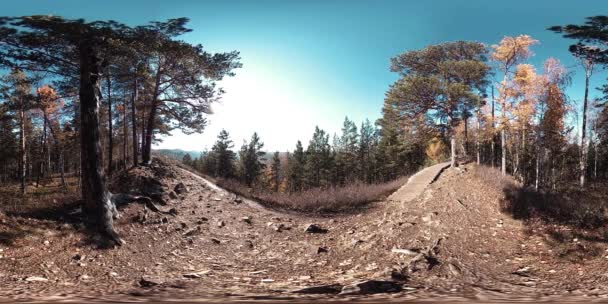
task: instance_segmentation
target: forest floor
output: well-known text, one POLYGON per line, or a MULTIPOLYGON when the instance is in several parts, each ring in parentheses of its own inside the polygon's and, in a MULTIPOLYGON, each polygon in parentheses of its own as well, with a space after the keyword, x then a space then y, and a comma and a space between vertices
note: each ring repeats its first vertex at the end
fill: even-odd
POLYGON ((539 212, 513 212, 522 209, 516 183, 491 169, 465 164, 456 169, 448 168, 416 198, 406 202, 394 197, 370 205, 356 212, 328 216, 271 210, 216 188, 169 161, 157 159, 150 168, 135 168, 114 178, 112 191, 144 191, 159 181, 165 192, 163 210, 176 209, 176 216, 147 212, 142 204, 133 203, 119 209, 123 215, 115 225, 127 244, 115 249, 98 248, 79 222, 73 198, 57 199, 37 208, 6 208, 0 214, 0 301, 32 300, 61 301, 79 300, 94 301, 157 301, 181 299, 194 302, 213 301, 295 301, 308 302, 314 299, 329 301, 401 301, 411 299, 425 299, 459 301, 524 300, 608 300, 608 229, 605 224, 583 229, 566 222, 551 221, 539 212), (179 182, 189 188, 179 195, 172 191, 179 182))

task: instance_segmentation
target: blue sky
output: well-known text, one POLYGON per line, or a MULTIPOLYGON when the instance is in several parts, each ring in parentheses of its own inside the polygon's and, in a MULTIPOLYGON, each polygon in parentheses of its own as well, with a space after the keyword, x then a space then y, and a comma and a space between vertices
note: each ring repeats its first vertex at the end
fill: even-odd
MULTIPOLYGON (((608 14, 608 4, 605 0, 553 1, 546 0, 508 1, 454 0, 400 1, 372 0, 360 1, 61 1, 22 0, 2 3, 0 15, 54 14, 69 18, 112 19, 134 25, 167 18, 188 17, 193 32, 183 36, 184 40, 202 44, 211 51, 240 51, 243 65, 235 77, 226 80, 221 84, 227 91, 221 104, 216 105, 205 133, 187 136, 177 132, 158 147, 197 150, 210 148, 220 130, 224 128, 230 132, 237 147, 255 131, 259 133, 268 150, 292 150, 297 140, 308 142, 316 124, 332 133, 338 132, 346 115, 360 123, 365 117, 373 121, 379 117, 386 89, 398 77, 389 71, 389 59, 402 52, 452 40, 476 40, 490 45, 496 43, 505 35, 528 34, 541 42, 532 48, 535 54, 529 62, 540 68, 547 57, 556 57, 575 72, 568 94, 574 101, 582 98, 584 76, 566 49, 572 42, 546 30, 548 26, 583 22, 586 16, 608 14)), ((593 78, 592 89, 607 80, 605 71, 597 71, 593 78)), ((591 97, 598 96, 597 91, 591 90, 591 97)))

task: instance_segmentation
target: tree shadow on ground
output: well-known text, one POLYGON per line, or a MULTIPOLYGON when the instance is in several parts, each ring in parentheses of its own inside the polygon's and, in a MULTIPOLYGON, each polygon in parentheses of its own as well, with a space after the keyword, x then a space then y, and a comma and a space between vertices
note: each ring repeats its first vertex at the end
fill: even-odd
POLYGON ((558 192, 544 192, 518 185, 513 183, 504 184, 504 199, 500 202, 501 211, 510 214, 513 218, 521 220, 526 224, 526 232, 530 235, 542 232, 548 245, 550 245, 559 257, 573 261, 582 261, 586 258, 600 256, 605 252, 603 248, 608 242, 608 195, 603 191, 604 185, 589 185, 584 191, 577 188, 562 189, 558 192))

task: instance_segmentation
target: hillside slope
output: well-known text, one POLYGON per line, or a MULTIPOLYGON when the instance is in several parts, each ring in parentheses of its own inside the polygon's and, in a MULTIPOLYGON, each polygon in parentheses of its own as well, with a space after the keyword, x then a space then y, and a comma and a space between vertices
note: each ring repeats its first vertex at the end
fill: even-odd
POLYGON ((499 210, 507 198, 499 183, 488 182, 486 174, 474 165, 465 165, 457 169, 448 169, 417 198, 407 203, 396 200, 379 202, 361 212, 330 217, 310 216, 267 209, 210 186, 168 160, 157 159, 150 168, 136 168, 114 179, 113 190, 140 192, 159 186, 166 191, 160 198, 168 203, 162 210, 176 209, 176 216, 145 211, 144 205, 133 203, 120 209, 123 216, 117 223, 117 229, 128 243, 120 249, 97 249, 78 224, 74 215, 61 209, 61 220, 37 219, 24 215, 4 216, 0 225, 0 235, 14 237, 1 239, 0 297, 59 299, 74 297, 114 300, 144 297, 155 299, 171 298, 208 299, 227 297, 234 299, 307 299, 319 297, 330 299, 393 298, 496 299, 517 297, 531 299, 586 295, 606 297, 608 278, 607 244, 598 240, 568 237, 569 227, 554 227, 549 233, 545 226, 515 219, 499 210), (189 189, 180 195, 171 191, 181 182, 189 189), (305 232, 311 223, 320 230, 305 232), (358 286, 348 286, 359 282, 368 282, 358 286))

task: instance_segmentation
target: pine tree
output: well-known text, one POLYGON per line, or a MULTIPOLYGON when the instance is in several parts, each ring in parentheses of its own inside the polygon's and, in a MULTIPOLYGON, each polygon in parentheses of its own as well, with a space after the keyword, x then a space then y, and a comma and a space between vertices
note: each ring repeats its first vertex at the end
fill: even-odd
POLYGON ((281 177, 281 161, 279 156, 280 156, 278 151, 276 151, 273 156, 271 163, 270 174, 271 172, 271 181, 270 186, 271 184, 272 191, 276 192, 279 191, 279 186, 280 188, 282 178, 281 177))
POLYGON ((306 157, 301 141, 298 140, 296 147, 293 153, 289 159, 288 187, 290 192, 302 191, 304 184, 304 168, 306 161, 306 157))
POLYGON ((255 131, 249 143, 244 143, 241 149, 239 154, 240 166, 240 171, 241 177, 243 181, 247 186, 251 187, 266 166, 262 161, 265 154, 262 150, 264 144, 261 141, 259 137, 255 131))
POLYGON ((329 135, 317 126, 308 146, 306 153, 305 176, 305 182, 308 188, 323 187, 328 186, 330 178, 332 167, 331 151, 329 143, 329 135))
POLYGON ((377 139, 376 137, 377 133, 374 127, 370 121, 367 119, 361 124, 360 133, 360 137, 357 161, 359 168, 358 167, 359 175, 359 179, 371 184, 374 179, 374 172, 376 165, 373 155, 375 155, 377 146, 377 139))
POLYGON ((212 148, 212 150, 209 161, 212 165, 207 164, 206 168, 207 167, 213 167, 213 175, 217 177, 228 178, 234 176, 234 161, 236 157, 235 152, 231 150, 234 146, 232 141, 229 136, 228 132, 226 130, 222 130, 219 134, 216 142, 212 148))
POLYGON ((183 163, 189 166, 192 166, 193 162, 191 157, 189 153, 187 153, 183 156, 182 161, 183 163))
POLYGON ((339 142, 340 146, 337 150, 337 156, 342 164, 344 175, 338 180, 341 184, 353 182, 357 178, 358 172, 358 164, 357 159, 359 144, 359 136, 356 125, 354 122, 345 117, 342 129, 342 133, 339 142))

